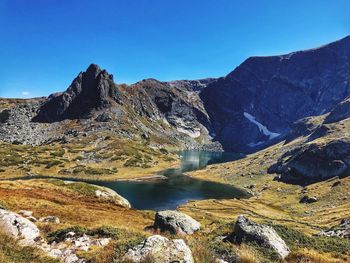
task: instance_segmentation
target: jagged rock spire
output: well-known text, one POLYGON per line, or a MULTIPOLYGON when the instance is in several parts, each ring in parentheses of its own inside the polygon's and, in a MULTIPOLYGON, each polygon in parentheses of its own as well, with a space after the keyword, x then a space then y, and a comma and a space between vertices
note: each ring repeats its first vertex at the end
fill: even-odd
POLYGON ((40 108, 37 116, 32 120, 40 122, 53 122, 65 119, 71 119, 80 118, 89 114, 92 110, 104 108, 109 106, 110 102, 118 100, 118 94, 113 79, 113 75, 109 74, 106 70, 102 70, 97 64, 91 64, 85 72, 80 72, 65 92, 51 96, 49 100, 40 108))

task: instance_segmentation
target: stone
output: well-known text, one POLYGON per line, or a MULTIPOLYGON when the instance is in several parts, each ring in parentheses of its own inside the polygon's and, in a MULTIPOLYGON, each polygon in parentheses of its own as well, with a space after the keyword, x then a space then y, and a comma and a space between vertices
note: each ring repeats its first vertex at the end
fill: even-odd
POLYGON ((350 240, 350 219, 342 219, 339 225, 334 226, 331 228, 327 230, 323 230, 318 233, 317 235, 320 236, 335 237, 333 236, 344 238, 349 238, 350 240))
POLYGON ((32 211, 24 210, 20 210, 18 213, 25 217, 30 217, 34 214, 33 213, 32 211))
POLYGON ((337 181, 333 183, 332 186, 333 187, 335 187, 341 185, 341 181, 337 181))
POLYGON ((168 210, 164 210, 166 211, 161 211, 156 213, 155 217, 154 226, 155 229, 158 229, 163 232, 164 231, 168 231, 173 234, 192 234, 200 229, 200 223, 189 216, 183 213, 176 211, 168 210))
POLYGON ((39 219, 39 222, 52 223, 58 224, 60 223, 60 219, 58 217, 54 216, 45 216, 47 217, 43 217, 39 219))
POLYGON ((131 208, 131 205, 129 201, 111 189, 106 187, 99 186, 95 186, 99 189, 95 191, 95 193, 96 197, 109 201, 119 206, 121 206, 127 208, 131 208))
POLYGON ((98 115, 95 120, 99 122, 108 122, 113 119, 112 118, 108 113, 103 113, 99 115, 98 115))
POLYGON ((128 250, 124 258, 132 262, 142 262, 147 259, 154 263, 169 263, 173 262, 190 263, 194 262, 191 251, 184 241, 185 240, 179 239, 169 240, 169 239, 159 235, 154 235, 149 237, 142 242, 138 245, 128 250))
POLYGON ((0 209, 0 229, 6 234, 12 237, 17 239, 21 239, 20 242, 21 245, 33 245, 36 241, 40 239, 40 232, 36 225, 27 219, 17 214, 4 209, 0 209))
POLYGON ((281 259, 287 257, 290 252, 289 248, 284 241, 272 227, 265 225, 256 223, 250 220, 241 214, 237 219, 233 232, 225 240, 232 242, 239 244, 246 241, 253 242, 268 247, 274 251, 278 254, 281 259))
POLYGON ((313 203, 318 201, 318 200, 317 198, 312 196, 313 197, 310 197, 306 195, 302 197, 299 202, 302 203, 313 203))
POLYGON ((28 216, 30 217, 25 217, 32 222, 37 222, 38 220, 38 219, 32 216, 28 216))

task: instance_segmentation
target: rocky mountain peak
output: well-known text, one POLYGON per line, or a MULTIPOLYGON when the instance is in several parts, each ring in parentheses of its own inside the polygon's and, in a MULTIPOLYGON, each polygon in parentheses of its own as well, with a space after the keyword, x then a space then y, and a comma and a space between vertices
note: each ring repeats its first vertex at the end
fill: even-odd
POLYGON ((113 80, 113 75, 109 74, 106 70, 102 70, 97 64, 91 64, 86 71, 78 74, 66 91, 49 97, 49 100, 44 103, 40 108, 37 115, 33 120, 39 122, 53 122, 68 119, 80 118, 89 114, 92 110, 97 109, 106 108, 114 101, 118 101, 119 97, 117 88, 113 80))
POLYGON ((91 65, 87 68, 86 73, 87 74, 92 76, 96 76, 95 77, 102 71, 100 67, 96 64, 89 64, 91 65))

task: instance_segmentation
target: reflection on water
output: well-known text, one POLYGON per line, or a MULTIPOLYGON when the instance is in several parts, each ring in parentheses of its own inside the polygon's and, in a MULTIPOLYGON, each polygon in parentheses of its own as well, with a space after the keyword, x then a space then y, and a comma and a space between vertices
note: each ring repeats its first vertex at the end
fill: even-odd
POLYGON ((114 190, 130 201, 133 208, 140 209, 158 210, 169 209, 174 209, 179 205, 191 200, 207 199, 240 198, 247 197, 247 193, 232 186, 200 180, 183 175, 184 172, 192 171, 206 167, 206 165, 211 164, 225 162, 235 160, 243 157, 241 154, 222 152, 190 151, 184 151, 179 153, 181 157, 181 166, 177 169, 168 169, 160 173, 168 178, 167 180, 148 181, 136 182, 107 182, 95 181, 94 184, 106 186, 114 190))

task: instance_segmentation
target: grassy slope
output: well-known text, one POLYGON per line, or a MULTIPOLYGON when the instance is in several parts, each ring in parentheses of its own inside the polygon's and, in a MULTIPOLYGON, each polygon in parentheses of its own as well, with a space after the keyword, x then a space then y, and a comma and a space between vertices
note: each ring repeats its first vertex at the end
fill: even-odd
POLYGON ((4 179, 25 176, 29 174, 38 175, 62 177, 70 177, 94 180, 132 179, 142 177, 151 176, 156 172, 177 164, 178 160, 176 155, 160 150, 154 150, 149 148, 147 144, 138 143, 128 139, 122 139, 106 133, 87 137, 77 138, 67 143, 63 144, 57 142, 49 145, 39 146, 17 145, 4 143, 0 143, 0 178, 4 179))

